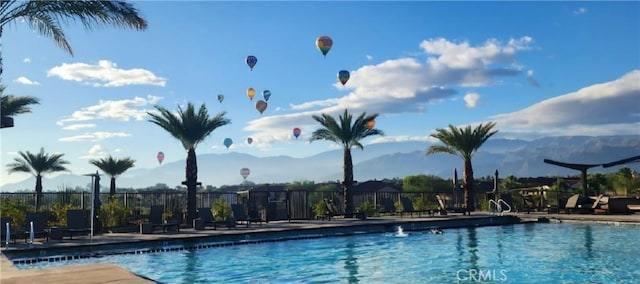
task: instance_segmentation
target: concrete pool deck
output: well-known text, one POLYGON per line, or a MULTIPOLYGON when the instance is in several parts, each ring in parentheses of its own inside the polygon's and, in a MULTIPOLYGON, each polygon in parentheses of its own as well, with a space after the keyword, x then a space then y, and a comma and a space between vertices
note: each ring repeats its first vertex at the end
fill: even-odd
MULTIPOLYGON (((79 250, 89 247, 110 246, 122 244, 141 245, 160 241, 165 242, 188 240, 196 241, 222 237, 226 238, 241 235, 251 235, 289 233, 307 231, 312 233, 321 230, 333 230, 340 229, 345 230, 376 226, 392 226, 399 225, 411 227, 419 223, 422 229, 431 225, 437 227, 449 224, 454 227, 464 224, 468 226, 479 225, 499 225, 491 224, 497 217, 481 212, 477 212, 470 216, 464 216, 455 214, 444 216, 401 218, 397 216, 370 218, 366 220, 340 219, 335 219, 328 221, 304 220, 280 221, 265 223, 261 226, 254 224, 248 227, 241 225, 231 229, 222 228, 199 231, 191 229, 183 229, 179 232, 147 234, 125 233, 110 233, 92 237, 77 237, 72 240, 52 241, 47 242, 43 240, 36 241, 31 247, 22 240, 17 240, 15 244, 10 244, 7 251, 4 247, 0 259, 0 283, 154 283, 119 266, 110 264, 99 264, 73 265, 61 267, 37 269, 17 269, 14 264, 5 254, 22 251, 34 251, 79 250)), ((564 222, 626 223, 640 225, 640 214, 624 215, 556 214, 536 213, 513 213, 502 219, 511 219, 518 218, 523 222, 536 222, 541 218, 564 222)))

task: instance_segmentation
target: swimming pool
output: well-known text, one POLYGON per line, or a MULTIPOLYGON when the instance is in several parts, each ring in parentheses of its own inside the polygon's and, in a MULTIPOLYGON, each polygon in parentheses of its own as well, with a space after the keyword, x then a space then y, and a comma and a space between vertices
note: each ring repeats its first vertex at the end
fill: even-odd
POLYGON ((448 229, 442 234, 432 234, 428 231, 411 232, 405 237, 398 237, 395 233, 369 234, 275 242, 131 255, 113 255, 96 258, 29 264, 15 264, 19 268, 33 268, 97 262, 118 264, 138 274, 165 283, 413 283, 489 282, 526 283, 562 282, 567 283, 630 283, 640 279, 640 248, 637 244, 640 227, 631 225, 578 224, 566 223, 536 223, 504 226, 448 229))

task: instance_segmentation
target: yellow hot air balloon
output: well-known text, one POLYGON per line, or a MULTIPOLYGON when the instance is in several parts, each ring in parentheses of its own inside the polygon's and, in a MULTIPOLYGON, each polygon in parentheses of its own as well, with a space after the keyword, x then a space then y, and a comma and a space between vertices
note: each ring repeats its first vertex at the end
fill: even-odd
POLYGON ((251 101, 254 98, 255 94, 255 89, 253 88, 248 88, 247 91, 247 95, 250 99, 251 101))

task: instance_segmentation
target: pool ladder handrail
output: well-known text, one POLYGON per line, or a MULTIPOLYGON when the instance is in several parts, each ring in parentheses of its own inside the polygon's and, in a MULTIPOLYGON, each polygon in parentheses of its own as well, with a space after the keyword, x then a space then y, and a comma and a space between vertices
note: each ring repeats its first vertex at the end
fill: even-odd
POLYGON ((491 199, 490 198, 489 203, 489 210, 492 215, 494 214, 497 215, 501 216, 502 214, 506 212, 506 213, 511 212, 511 207, 507 202, 502 199, 498 199, 498 201, 491 199), (503 208, 502 204, 506 205, 507 210, 503 210, 503 208), (496 211, 492 210, 492 204, 494 205, 496 211))

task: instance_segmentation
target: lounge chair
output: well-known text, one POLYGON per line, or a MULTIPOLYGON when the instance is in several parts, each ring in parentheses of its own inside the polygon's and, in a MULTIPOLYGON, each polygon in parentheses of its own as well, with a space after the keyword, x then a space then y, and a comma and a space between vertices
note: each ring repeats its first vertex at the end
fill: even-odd
POLYGON ((586 213, 593 212, 594 201, 587 197, 583 196, 579 194, 574 194, 568 198, 565 206, 565 210, 566 214, 571 214, 572 210, 580 213, 586 213))
POLYGON ((533 199, 533 195, 529 194, 521 194, 522 202, 522 211, 527 211, 525 212, 530 213, 531 210, 536 210, 537 208, 535 201, 533 199))
POLYGON ((69 235, 70 239, 73 239, 73 236, 79 234, 91 234, 91 228, 89 222, 89 215, 87 210, 77 209, 73 209, 71 210, 67 210, 66 214, 67 216, 67 225, 63 232, 69 235))
POLYGON ((402 217, 404 213, 409 213, 411 217, 412 217, 414 213, 417 213, 420 218, 422 213, 426 213, 430 216, 433 216, 433 210, 422 210, 414 209, 412 202, 408 197, 401 197, 400 202, 401 200, 402 210, 400 210, 400 216, 402 217))
POLYGON ((150 211, 150 216, 151 232, 154 232, 156 228, 161 228, 165 232, 173 228, 179 232, 180 224, 173 220, 164 220, 163 215, 164 207, 160 205, 154 205, 156 206, 151 206, 150 211))
POLYGON ((16 239, 16 237, 20 235, 16 229, 16 228, 12 227, 12 218, 8 217, 1 217, 0 220, 1 233, 0 234, 0 241, 1 245, 0 246, 2 246, 6 245, 6 239, 8 233, 9 236, 9 240, 13 243, 15 243, 16 239), (7 228, 7 226, 9 230, 7 233, 7 228))
POLYGON ((325 198, 324 201, 327 207, 328 211, 327 216, 326 216, 329 221, 334 217, 338 217, 340 216, 344 218, 355 218, 363 220, 366 219, 366 213, 357 211, 355 212, 344 212, 340 211, 333 201, 332 199, 325 198))
POLYGON ((245 209, 243 205, 241 204, 232 204, 231 207, 233 215, 234 221, 240 223, 245 222, 248 228, 250 223, 259 223, 261 227, 262 225, 262 220, 260 217, 256 216, 249 216, 245 213, 245 209))
POLYGON ((436 194, 436 198, 438 202, 440 214, 445 216, 448 212, 455 213, 463 213, 463 215, 469 213, 467 209, 465 208, 458 208, 446 207, 444 199, 440 196, 441 195, 436 194))
POLYGON ((213 227, 213 229, 216 229, 218 224, 222 224, 227 226, 227 228, 231 228, 231 222, 227 220, 221 221, 217 221, 214 217, 211 208, 206 207, 202 208, 197 209, 199 215, 198 219, 194 220, 194 227, 198 230, 202 230, 208 227, 213 227))
POLYGON ((395 206, 394 201, 390 198, 383 198, 381 201, 381 209, 377 212, 380 214, 386 214, 395 215, 398 211, 395 206))
POLYGON ((27 213, 26 218, 25 230, 24 231, 25 243, 30 237, 32 233, 34 238, 43 237, 48 241, 49 235, 46 229, 46 213, 27 213), (33 228, 33 234, 31 231, 31 228, 33 228), (33 224, 33 226, 30 225, 33 224))

